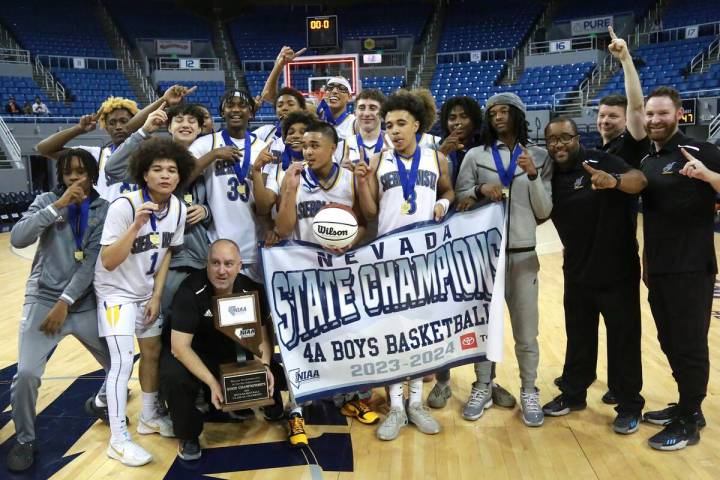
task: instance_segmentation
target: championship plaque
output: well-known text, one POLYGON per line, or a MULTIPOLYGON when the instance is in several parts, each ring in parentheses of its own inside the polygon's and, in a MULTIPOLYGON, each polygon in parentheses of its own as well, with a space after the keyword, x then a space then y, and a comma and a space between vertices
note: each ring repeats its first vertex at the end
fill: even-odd
MULTIPOLYGON (((216 328, 250 353, 260 356, 260 346, 263 340, 262 327, 259 317, 260 313, 259 298, 257 292, 224 295, 213 298, 215 324, 216 328)), ((219 365, 220 375, 219 382, 222 389, 224 398, 223 411, 230 411, 274 404, 268 386, 268 370, 260 360, 245 360, 239 359, 234 363, 228 363, 219 365)))

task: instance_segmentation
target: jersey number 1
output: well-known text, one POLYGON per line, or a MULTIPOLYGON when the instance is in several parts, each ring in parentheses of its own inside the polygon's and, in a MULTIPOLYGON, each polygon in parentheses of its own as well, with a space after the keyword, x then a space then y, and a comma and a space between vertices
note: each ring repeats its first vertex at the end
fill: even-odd
POLYGON ((151 259, 151 264, 150 268, 146 273, 146 275, 153 275, 155 272, 156 265, 159 254, 157 251, 152 254, 151 259))

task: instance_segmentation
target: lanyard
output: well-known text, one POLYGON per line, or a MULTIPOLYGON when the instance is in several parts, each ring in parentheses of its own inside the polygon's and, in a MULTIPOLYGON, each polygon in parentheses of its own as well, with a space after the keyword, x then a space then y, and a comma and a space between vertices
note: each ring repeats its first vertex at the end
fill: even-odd
MULTIPOLYGON (((150 214, 150 219, 151 227, 153 232, 157 232, 157 218, 154 212, 150 214)), ((152 202, 152 201, 147 191, 148 190, 143 189, 142 191, 143 201, 146 202, 152 202)))
POLYGON ((519 143, 516 145, 511 155, 510 162, 506 171, 504 166, 497 147, 497 142, 494 142, 492 146, 492 153, 496 168, 498 174, 502 183, 506 187, 508 187, 514 178, 514 173, 517 166, 517 160, 522 153, 522 150, 519 143))
POLYGON ((398 174, 403 193, 403 198, 407 201, 410 199, 414 192, 419 166, 421 154, 421 147, 418 145, 413 155, 410 170, 408 171, 397 152, 394 152, 398 170, 398 174))
POLYGON ((282 154, 281 159, 282 171, 286 171, 292 161, 299 161, 303 160, 303 155, 302 151, 298 152, 293 151, 288 144, 286 144, 282 154))
POLYGON ((329 123, 334 126, 340 125, 350 113, 346 110, 337 118, 334 117, 327 102, 323 99, 319 104, 316 111, 319 118, 329 123))
MULTIPOLYGON (((241 166, 236 160, 233 164, 233 166, 238 182, 243 183, 249 170, 251 153, 251 137, 250 133, 246 131, 245 133, 243 157, 241 166)), ((223 129, 221 133, 226 146, 237 146, 232 139, 226 129, 223 129)))
POLYGON ((80 205, 74 204, 69 205, 68 210, 68 219, 74 238, 76 246, 76 251, 82 251, 82 241, 88 225, 89 209, 90 199, 88 196, 80 205))
MULTIPOLYGON (((305 181, 311 189, 319 188, 323 188, 320 180, 314 170, 308 167, 309 168, 304 169, 303 174, 305 181)), ((331 170, 327 177, 323 180, 326 182, 332 178, 336 173, 339 169, 338 163, 333 163, 331 170)))
MULTIPOLYGON (((357 132, 356 138, 360 156, 363 161, 367 164, 369 164, 369 160, 367 157, 365 149, 370 147, 366 146, 363 141, 361 134, 357 132)), ((380 134, 376 143, 374 147, 372 147, 375 154, 380 152, 384 144, 384 138, 385 132, 382 130, 380 130, 380 134)))

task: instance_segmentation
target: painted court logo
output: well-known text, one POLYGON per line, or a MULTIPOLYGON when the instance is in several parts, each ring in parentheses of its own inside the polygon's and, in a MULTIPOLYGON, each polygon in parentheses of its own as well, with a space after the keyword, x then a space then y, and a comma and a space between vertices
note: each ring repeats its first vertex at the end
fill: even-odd
POLYGON ((460 341, 461 349, 464 350, 474 349, 478 348, 476 335, 473 331, 469 333, 465 334, 460 337, 460 341))

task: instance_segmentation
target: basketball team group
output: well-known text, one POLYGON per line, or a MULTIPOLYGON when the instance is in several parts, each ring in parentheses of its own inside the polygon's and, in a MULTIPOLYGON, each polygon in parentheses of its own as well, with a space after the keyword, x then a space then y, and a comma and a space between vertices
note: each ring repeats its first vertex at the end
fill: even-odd
MULTIPOLYGON (((16 440, 7 457, 7 468, 18 473, 31 467, 38 449, 35 427, 38 392, 49 354, 66 335, 74 335, 107 373, 101 389, 86 401, 85 410, 109 425, 107 456, 131 467, 152 462, 152 442, 137 443, 138 434, 177 438, 179 458, 189 461, 200 459, 204 415, 225 405, 224 392, 218 380, 218 365, 240 359, 261 360, 266 370, 273 403, 259 410, 266 421, 287 421, 288 442, 295 447, 309 444, 302 409, 290 394, 281 359, 273 355, 275 336, 264 291, 258 244, 268 248, 287 239, 315 242, 312 218, 329 203, 352 210, 360 229, 350 245, 324 247, 336 255, 367 243, 384 234, 418 222, 441 221, 451 208, 461 212, 492 202, 506 202, 507 231, 505 286, 521 386, 517 397, 499 385, 491 360, 474 363, 475 379, 460 414, 466 421, 477 421, 494 404, 512 409, 519 402, 520 419, 529 427, 539 427, 550 418, 586 409, 586 392, 596 378, 599 318, 602 314, 607 330, 607 390, 602 401, 615 406, 614 433, 627 436, 638 431, 641 421, 661 425, 647 441, 654 450, 678 450, 698 443, 705 420, 701 409, 709 378, 708 333, 717 265, 714 244, 715 198, 720 189, 720 149, 684 135, 677 127, 683 113, 680 95, 673 88, 659 87, 645 97, 626 43, 611 32, 610 53, 623 65, 626 94, 601 99, 596 123, 603 145, 583 145, 573 119, 554 117, 544 126, 545 149, 530 142, 524 101, 513 93, 497 93, 482 106, 468 96, 451 97, 437 110, 429 90, 400 90, 388 96, 370 88, 355 94, 349 81, 341 76, 329 78, 317 104, 293 88, 276 86, 283 67, 304 52, 282 48, 261 96, 254 98, 244 89, 229 89, 222 98, 219 112, 225 127, 215 131, 211 112, 190 100, 195 87, 172 86, 155 102, 140 110, 133 100, 110 96, 93 114, 39 142, 37 152, 56 161, 57 188, 38 196, 10 233, 13 248, 37 245, 19 326, 18 367, 10 392, 16 440), (536 384, 539 360, 537 226, 551 219, 563 244, 564 307, 567 342, 563 374, 555 380, 559 393, 543 405, 536 384), (668 360, 679 394, 662 410, 644 412, 642 390, 640 282, 645 283, 660 346, 668 360), (259 357, 243 349, 215 328, 213 297, 258 291, 264 336, 259 357), (131 420, 126 414, 136 340, 139 347, 139 415, 131 420), (249 131, 249 122, 263 101, 273 104, 279 122, 249 131), (106 131, 112 141, 104 146, 67 146, 98 126, 106 131), (639 210, 644 237, 642 250, 636 237, 639 210), (441 137, 428 133, 437 121, 441 137)), ((450 369, 387 386, 387 414, 381 416, 371 407, 371 389, 336 395, 331 399, 343 415, 375 427, 378 440, 393 441, 410 424, 424 434, 438 434, 443 427, 432 415, 452 398, 450 369), (423 382, 435 382, 425 397, 423 382)), ((254 410, 238 410, 230 415, 241 420, 255 416, 254 410)))

